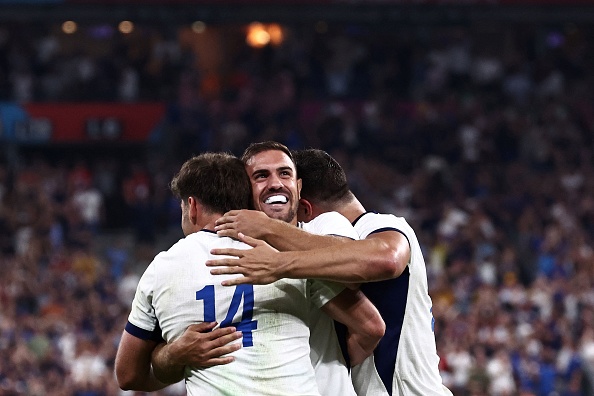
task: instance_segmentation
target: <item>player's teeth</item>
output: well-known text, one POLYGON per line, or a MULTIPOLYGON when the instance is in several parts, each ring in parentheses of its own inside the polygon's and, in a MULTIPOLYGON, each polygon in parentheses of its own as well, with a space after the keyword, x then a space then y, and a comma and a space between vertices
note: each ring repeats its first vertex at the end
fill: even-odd
POLYGON ((275 195, 277 196, 272 196, 268 197, 265 201, 266 204, 281 203, 287 203, 288 201, 287 197, 286 197, 282 195, 275 195))

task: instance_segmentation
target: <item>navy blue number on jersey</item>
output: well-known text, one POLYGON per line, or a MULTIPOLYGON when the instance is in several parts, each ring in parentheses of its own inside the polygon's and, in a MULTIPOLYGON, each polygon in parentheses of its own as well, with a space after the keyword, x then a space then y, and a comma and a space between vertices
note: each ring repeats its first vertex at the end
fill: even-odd
MULTIPOLYGON (((243 346, 248 347, 253 346, 252 331, 257 328, 257 321, 252 320, 253 316, 254 298, 253 285, 243 284, 236 287, 230 304, 225 317, 220 323, 220 327, 225 327, 234 326, 237 330, 242 332, 243 336, 243 346), (240 305, 242 305, 241 321, 233 323, 233 319, 239 309, 240 305)), ((216 322, 215 291, 214 285, 208 285, 196 292, 196 300, 204 300, 204 322, 216 322)))

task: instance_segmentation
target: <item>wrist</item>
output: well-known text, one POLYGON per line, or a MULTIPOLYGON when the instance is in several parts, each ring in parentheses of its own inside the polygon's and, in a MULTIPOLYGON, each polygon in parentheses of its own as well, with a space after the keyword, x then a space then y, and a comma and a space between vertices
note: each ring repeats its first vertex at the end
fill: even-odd
POLYGON ((272 245, 274 242, 274 237, 283 232, 281 227, 284 223, 282 221, 270 218, 267 218, 264 227, 258 227, 258 235, 254 236, 254 238, 262 240, 272 245))
POLYGON ((298 278, 299 276, 295 273, 297 254, 303 254, 303 252, 290 251, 288 252, 280 252, 281 257, 280 264, 275 271, 275 275, 277 279, 286 278, 298 278))
POLYGON ((184 363, 180 361, 179 354, 177 347, 178 343, 174 341, 170 344, 165 345, 162 352, 164 361, 170 366, 184 366, 184 363))

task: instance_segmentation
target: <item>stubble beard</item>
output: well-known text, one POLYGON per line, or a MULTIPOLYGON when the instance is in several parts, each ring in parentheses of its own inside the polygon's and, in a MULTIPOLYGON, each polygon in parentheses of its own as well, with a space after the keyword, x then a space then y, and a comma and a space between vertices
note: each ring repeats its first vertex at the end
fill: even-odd
POLYGON ((295 221, 297 213, 297 212, 296 208, 292 208, 287 212, 273 212, 269 213, 265 212, 268 216, 268 217, 286 222, 287 223, 291 224, 295 221))

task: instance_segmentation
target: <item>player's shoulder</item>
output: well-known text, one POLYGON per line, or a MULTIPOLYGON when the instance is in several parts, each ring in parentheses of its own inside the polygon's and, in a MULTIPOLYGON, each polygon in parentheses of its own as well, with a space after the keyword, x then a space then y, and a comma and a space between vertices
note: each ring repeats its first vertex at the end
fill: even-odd
POLYGON ((348 219, 338 212, 334 211, 330 211, 328 212, 322 213, 317 216, 313 220, 312 218, 311 223, 332 222, 341 223, 348 222, 348 219))
POLYGON ((362 224, 371 224, 375 223, 380 224, 407 224, 406 219, 402 217, 399 217, 393 214, 385 213, 381 213, 373 211, 369 211, 362 214, 352 222, 354 226, 362 224))
POLYGON ((202 230, 188 235, 174 243, 168 250, 160 252, 155 258, 155 261, 174 259, 190 255, 194 256, 202 254, 208 255, 210 251, 215 248, 229 248, 246 249, 250 246, 240 241, 227 237, 222 237, 216 234, 216 232, 207 230, 202 230))
POLYGON ((369 211, 362 214, 353 222, 353 225, 359 234, 361 238, 365 238, 369 234, 381 231, 387 231, 392 230, 401 232, 406 235, 414 233, 411 227, 405 218, 396 216, 397 215, 369 211))
POLYGON ((311 233, 322 235, 333 235, 345 237, 353 239, 358 239, 358 235, 347 218, 337 212, 326 212, 317 216, 309 222, 300 224, 303 229, 311 233))

